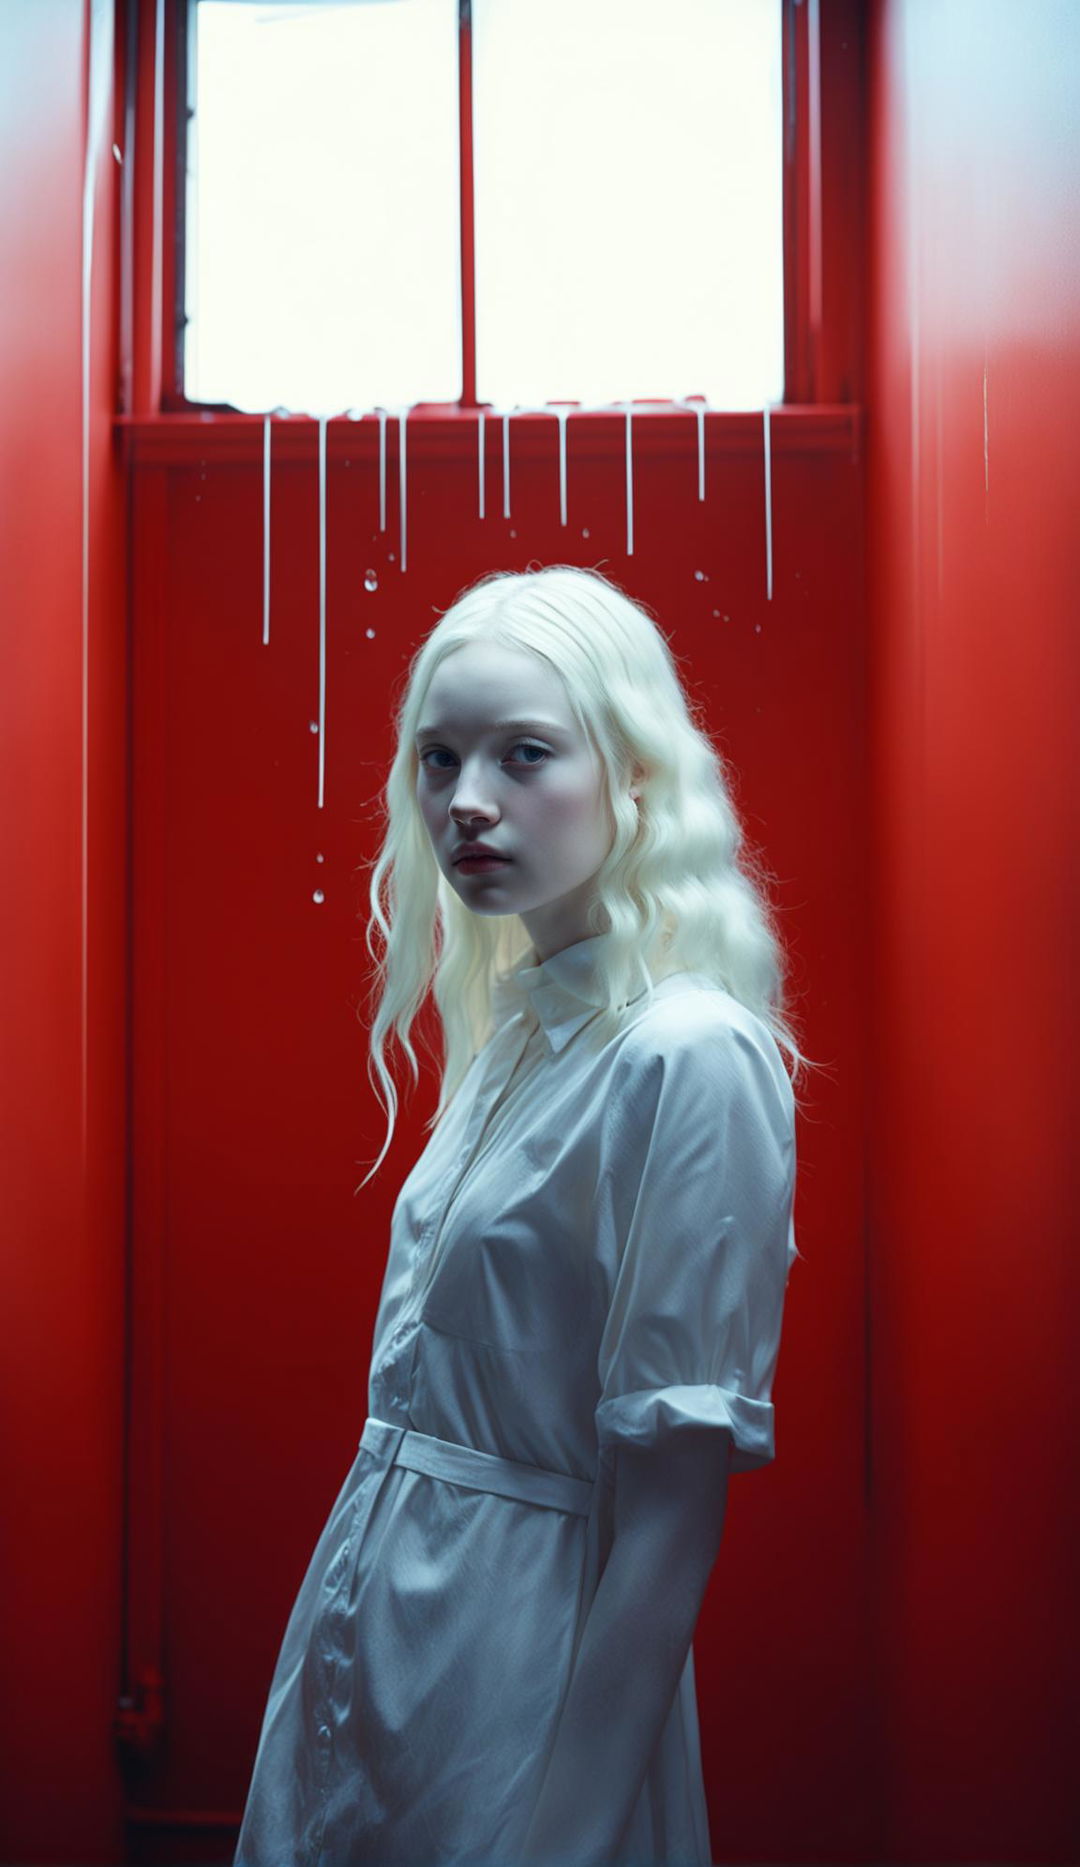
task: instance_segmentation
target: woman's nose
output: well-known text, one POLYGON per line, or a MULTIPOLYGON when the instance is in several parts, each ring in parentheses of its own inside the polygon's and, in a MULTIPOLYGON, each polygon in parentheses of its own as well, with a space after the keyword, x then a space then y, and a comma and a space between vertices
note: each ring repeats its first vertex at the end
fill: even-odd
POLYGON ((478 817, 482 817, 486 821, 492 821, 495 814, 492 808, 484 804, 478 799, 461 800, 455 799, 450 806, 450 813, 453 820, 466 822, 478 817))
POLYGON ((482 783, 475 778, 462 776, 454 789, 449 808, 452 816, 457 817, 480 815, 488 817, 494 814, 494 807, 490 799, 485 794, 482 783))

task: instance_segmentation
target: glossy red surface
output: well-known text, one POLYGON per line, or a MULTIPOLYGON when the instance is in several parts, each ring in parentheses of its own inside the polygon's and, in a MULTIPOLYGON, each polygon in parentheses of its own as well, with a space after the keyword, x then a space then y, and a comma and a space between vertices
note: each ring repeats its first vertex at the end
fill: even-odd
POLYGON ((1076 772, 1080 281, 1075 208, 1080 149, 1080 10, 1071 5, 895 1, 874 7, 869 66, 871 282, 867 443, 873 846, 872 1098, 868 1110, 875 1727, 881 1859, 1073 1860, 1080 1851, 1075 1759, 1078 1388, 1071 1372, 1077 1315, 1075 1120, 1076 772))
MULTIPOLYGON (((172 141, 176 8, 141 4, 134 140, 122 109, 127 17, 94 0, 23 0, 0 9, 0 254, 5 290, 0 858, 7 881, 0 1078, 6 1290, 0 1856, 27 1862, 225 1859, 288 1603, 363 1422, 368 1349, 391 1205, 434 1101, 428 1070, 377 1181, 353 1194, 383 1135, 365 1072, 365 880, 397 682, 434 614, 481 571, 559 560, 598 564, 653 608, 735 773, 743 818, 773 877, 804 1046, 828 1067, 806 1080, 795 1266, 777 1399, 777 1466, 734 1493, 695 1648, 714 1847, 722 1859, 1072 1860, 1078 1840, 1065 1751, 1075 1670, 1076 1399, 1068 1363, 1076 1306, 1070 1095, 1076 871, 1069 733, 1075 706, 1077 271, 1070 216, 1077 164, 1078 10, 984 0, 821 2, 821 201, 792 200, 789 381, 826 405, 773 414, 770 594, 760 416, 710 418, 705 502, 698 503, 694 418, 635 418, 635 550, 627 556, 622 426, 569 423, 569 526, 559 525, 556 423, 530 419, 514 430, 512 517, 502 518, 499 424, 487 424, 487 518, 477 518, 476 416, 417 417, 409 433, 408 569, 402 572, 393 430, 387 532, 378 531, 376 423, 331 423, 327 437, 326 716, 319 734, 319 472, 315 423, 275 423, 269 641, 263 640, 261 427, 176 412, 170 347, 172 141), (113 1743, 120 1694, 164 1718, 162 1746, 140 1765, 113 1743), (821 236, 821 323, 813 325, 809 252, 821 236), (125 268, 120 209, 129 187, 134 241, 125 268), (93 231, 83 300, 82 228, 91 201, 93 231)), ((790 9, 797 73, 807 72, 807 5, 790 9)))

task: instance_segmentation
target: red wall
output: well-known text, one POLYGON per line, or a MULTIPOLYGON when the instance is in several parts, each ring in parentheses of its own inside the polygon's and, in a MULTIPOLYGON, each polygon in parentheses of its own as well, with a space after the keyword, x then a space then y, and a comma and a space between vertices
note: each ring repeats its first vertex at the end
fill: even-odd
POLYGON ((1080 1805, 1076 1793, 1077 1472, 1075 1095, 1075 762, 1080 332, 1075 205, 1080 154, 1080 10, 1069 0, 885 0, 872 8, 870 113, 872 146, 868 546, 875 802, 874 1095, 871 1134, 874 1614, 884 1859, 1076 1860, 1080 1854, 1080 1805))
POLYGON ((4 925, 2 1131, 7 1326, 2 1371, 7 1524, 0 1580, 0 1858, 23 1861, 225 1858, 285 1611, 363 1421, 367 1361, 390 1207, 432 1096, 411 1103, 379 1182, 352 1197, 382 1129, 363 1071, 363 881, 393 684, 434 612, 479 571, 561 558, 600 564, 655 607, 739 774, 743 813, 778 879, 807 1048, 827 1064, 800 1129, 799 1238, 777 1397, 777 1465, 735 1491, 695 1648, 714 1845, 722 1859, 1074 1859, 1079 1849, 1062 1735, 1075 1723, 1076 1405, 1063 1374, 1077 1291, 1066 1231, 1070 991, 1064 949, 1077 872, 1066 834, 1066 711, 1075 693, 1067 577, 1076 567, 1077 277, 1066 231, 1078 133, 1066 103, 1080 20, 1072 5, 878 1, 868 9, 869 268, 862 267, 858 8, 822 0, 823 382, 862 398, 860 281, 870 288, 868 408, 774 420, 774 594, 767 598, 760 433, 749 417, 711 422, 707 504, 697 505, 693 422, 640 424, 634 558, 625 558, 621 436, 570 423, 570 528, 558 525, 555 422, 515 430, 513 518, 502 520, 498 426, 489 428, 488 518, 477 521, 473 420, 411 434, 409 570, 400 572, 392 445, 388 533, 378 535, 373 423, 331 427, 328 472, 327 807, 317 809, 318 475, 313 423, 275 424, 271 644, 262 645, 260 436, 247 425, 155 418, 171 275, 152 163, 154 4, 142 6, 133 422, 126 466, 111 421, 119 402, 117 259, 123 116, 113 109, 113 10, 101 0, 26 0, 0 9, 0 252, 6 444, 0 464, 4 925), (165 1681, 164 1729, 144 1765, 113 1747, 116 1700, 151 1668, 165 1681), (94 181, 91 289, 84 316, 81 252, 87 124, 94 181))
POLYGON ((0 1364, 4 1514, 0 1579, 0 1854, 5 1861, 118 1859, 120 1794, 110 1734, 121 1678, 121 1566, 124 1346, 126 875, 126 658, 125 483, 114 436, 116 208, 111 7, 73 0, 0 7, 0 363, 4 434, 0 468, 0 796, 0 864, 5 882, 0 983, 0 1206, 4 1244, 4 1343, 0 1364), (83 298, 84 172, 89 120, 92 178, 92 277, 83 298))
POLYGON ((327 455, 325 800, 318 806, 319 492, 316 423, 274 423, 270 641, 263 643, 262 425, 239 422, 209 440, 199 420, 135 426, 134 999, 136 1415, 158 1414, 162 1464, 147 1444, 145 1497, 162 1487, 164 1625, 155 1627, 154 1525, 139 1511, 133 1584, 137 1650, 163 1654, 169 1698, 168 1746, 145 1791, 157 1810, 239 1811, 284 1618, 364 1424, 370 1340, 394 1199, 434 1099, 431 1079, 410 1105, 379 1179, 353 1195, 382 1138, 382 1119, 364 1079, 364 879, 357 866, 372 853, 377 792, 390 758, 389 700, 435 612, 484 569, 558 560, 599 564, 655 609, 736 771, 748 826, 776 873, 808 1048, 831 1067, 811 1084, 798 1212, 805 1262, 796 1268, 778 1404, 778 1460, 767 1476, 737 1485, 697 1644, 705 1758, 718 1850, 785 1859, 798 1845, 810 1807, 823 1826, 838 1781, 865 1819, 862 1618, 866 1565, 862 1486, 862 1014, 865 998, 864 693, 859 410, 778 414, 773 421, 774 594, 767 596, 761 419, 733 416, 709 435, 705 503, 697 501, 696 422, 675 415, 636 422, 634 556, 625 556, 623 421, 601 417, 568 424, 568 527, 560 526, 556 423, 524 419, 513 428, 512 518, 502 517, 501 424, 489 424, 487 517, 477 519, 476 422, 416 424, 409 438, 408 569, 402 573, 395 440, 391 437, 387 533, 378 532, 377 422, 330 424, 327 455), (830 1550, 828 1563, 791 1563, 809 1524, 830 1550), (808 1736, 807 1705, 816 1696, 830 1712, 808 1736))

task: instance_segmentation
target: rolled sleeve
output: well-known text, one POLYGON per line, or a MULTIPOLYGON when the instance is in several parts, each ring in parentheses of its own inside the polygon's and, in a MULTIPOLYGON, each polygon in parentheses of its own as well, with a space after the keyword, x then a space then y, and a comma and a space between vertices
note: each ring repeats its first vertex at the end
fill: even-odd
POLYGON ((779 1051, 765 1025, 737 1007, 629 1060, 622 1102, 616 1115, 619 1189, 613 1200, 617 1234, 617 1266, 598 1358, 600 1396, 594 1413, 599 1446, 652 1445, 690 1426, 724 1430, 732 1436, 732 1472, 756 1469, 776 1456, 772 1387, 778 1360, 787 1279, 795 1253, 793 1214, 795 1174, 794 1098, 779 1051))

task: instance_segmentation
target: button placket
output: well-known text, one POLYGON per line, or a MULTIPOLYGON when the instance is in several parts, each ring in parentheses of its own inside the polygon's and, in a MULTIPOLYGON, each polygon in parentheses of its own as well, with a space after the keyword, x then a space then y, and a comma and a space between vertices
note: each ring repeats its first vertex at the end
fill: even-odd
POLYGON ((357 1562, 352 1552, 360 1550, 380 1489, 387 1482, 407 1428, 369 1417, 357 1448, 366 1451, 382 1472, 373 1485, 363 1485, 335 1562, 330 1567, 323 1581, 322 1600, 309 1649, 315 1666, 312 1711, 315 1735, 315 1777, 318 1801, 304 1858, 304 1867, 319 1867, 324 1860, 324 1840, 334 1759, 332 1719, 342 1710, 339 1689, 343 1681, 348 1684, 351 1612, 349 1599, 357 1562))
POLYGON ((507 1056, 494 1055, 479 1085, 466 1131, 466 1139, 448 1179, 448 1189, 429 1228, 431 1236, 422 1277, 418 1282, 414 1275, 414 1290, 421 1301, 429 1288, 438 1262, 437 1248, 450 1210, 482 1145, 485 1134, 513 1079, 526 1049, 537 1027, 526 1020, 524 1029, 518 1032, 507 1056), (489 1103, 488 1092, 492 1079, 502 1075, 502 1087, 489 1103))

